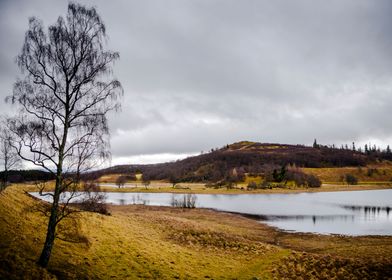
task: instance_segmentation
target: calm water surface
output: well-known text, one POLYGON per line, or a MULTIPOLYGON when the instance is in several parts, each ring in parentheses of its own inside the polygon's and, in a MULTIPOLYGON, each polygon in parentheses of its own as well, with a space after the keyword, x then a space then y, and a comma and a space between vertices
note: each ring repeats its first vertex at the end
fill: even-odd
MULTIPOLYGON (((256 215, 260 221, 286 231, 305 232, 328 234, 363 235, 392 235, 392 190, 371 190, 367 191, 331 192, 286 194, 241 194, 237 195, 219 194, 196 194, 196 208, 209 208, 224 211, 256 215)), ((181 200, 184 194, 158 193, 129 193, 107 192, 107 202, 114 204, 141 204, 161 206, 171 206, 173 199, 181 200)), ((38 197, 38 193, 31 193, 38 197)))

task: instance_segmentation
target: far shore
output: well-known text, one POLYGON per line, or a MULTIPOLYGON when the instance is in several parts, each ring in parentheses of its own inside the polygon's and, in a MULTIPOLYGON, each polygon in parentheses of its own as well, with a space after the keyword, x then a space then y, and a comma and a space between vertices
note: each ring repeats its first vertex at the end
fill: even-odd
MULTIPOLYGON (((263 189, 247 190, 245 185, 240 184, 233 188, 229 188, 224 187, 220 188, 207 187, 202 183, 180 183, 172 187, 169 183, 153 182, 149 187, 144 187, 139 181, 120 188, 113 183, 102 183, 101 191, 106 192, 127 192, 134 193, 132 192, 153 193, 181 193, 208 194, 258 194, 291 193, 305 193, 326 192, 349 191, 379 190, 386 189, 392 189, 392 184, 389 182, 383 182, 361 183, 356 185, 352 185, 333 183, 327 183, 318 188, 305 188, 293 187, 281 188, 263 189), (109 187, 108 184, 113 184, 113 187, 109 187)), ((37 187, 33 183, 29 184, 21 184, 25 189, 27 191, 38 191, 37 187)), ((49 182, 44 191, 52 191, 54 184, 49 182)))
POLYGON ((180 184, 180 187, 164 187, 160 188, 154 187, 147 188, 141 187, 128 187, 124 188, 110 187, 103 187, 101 191, 108 192, 131 192, 154 193, 183 193, 206 194, 263 194, 286 193, 307 193, 324 192, 347 191, 381 190, 384 189, 392 189, 392 185, 369 185, 365 184, 357 185, 325 185, 319 188, 282 188, 262 189, 250 190, 242 189, 239 187, 231 189, 223 188, 217 188, 219 189, 204 187, 194 187, 180 184))

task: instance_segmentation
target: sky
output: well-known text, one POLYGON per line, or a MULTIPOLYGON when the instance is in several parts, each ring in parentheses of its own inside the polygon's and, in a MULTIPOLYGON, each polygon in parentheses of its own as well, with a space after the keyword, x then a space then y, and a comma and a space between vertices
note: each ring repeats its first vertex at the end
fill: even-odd
MULTIPOLYGON (((114 67, 114 76, 120 80, 124 89, 121 112, 109 114, 111 137, 112 165, 171 161, 243 140, 310 145, 316 137, 319 143, 339 145, 355 141, 357 147, 370 142, 384 147, 392 142, 391 104, 392 96, 392 1, 354 0, 299 0, 295 1, 231 0, 140 0, 84 1, 77 2, 96 7, 106 25, 109 49, 119 51, 121 57, 114 67)), ((46 26, 53 24, 59 15, 65 15, 68 2, 58 0, 0 1, 0 113, 11 114, 13 109, 2 100, 12 93, 13 83, 21 76, 14 59, 20 52, 30 16, 41 18, 46 26)))

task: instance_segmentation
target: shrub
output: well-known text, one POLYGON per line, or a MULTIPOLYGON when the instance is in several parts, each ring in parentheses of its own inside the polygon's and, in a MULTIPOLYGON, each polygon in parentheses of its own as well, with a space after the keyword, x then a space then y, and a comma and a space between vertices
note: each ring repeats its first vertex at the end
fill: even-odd
POLYGON ((237 185, 233 182, 229 181, 228 183, 227 181, 225 185, 227 189, 232 189, 237 185))
POLYGON ((143 180, 142 183, 145 187, 147 189, 150 184, 150 181, 148 180, 143 180))
POLYGON ((79 208, 84 211, 94 212, 106 215, 110 215, 106 202, 106 194, 100 191, 100 187, 97 184, 93 183, 87 183, 84 185, 84 189, 85 195, 83 199, 80 203, 78 203, 79 208))
POLYGON ((307 184, 309 187, 314 188, 321 187, 322 183, 320 179, 316 176, 311 174, 307 176, 307 184))
POLYGON ((321 181, 318 177, 312 174, 307 174, 305 173, 301 170, 297 168, 293 169, 290 169, 286 172, 285 179, 289 181, 293 181, 294 182, 296 186, 304 186, 313 188, 317 187, 321 187, 322 182, 321 181))
POLYGON ((0 182, 0 192, 3 190, 7 187, 7 183, 5 182, 0 182))
POLYGON ((368 177, 372 177, 374 174, 378 174, 379 173, 377 168, 368 168, 366 176, 367 175, 368 177))
POLYGON ((196 206, 196 202, 197 198, 196 195, 192 194, 184 194, 182 198, 183 199, 176 199, 174 195, 172 198, 172 200, 171 204, 173 207, 184 208, 195 208, 196 206))
POLYGON ((258 188, 258 187, 257 183, 252 181, 253 182, 249 182, 247 186, 248 191, 249 190, 253 190, 258 188))
POLYGON ((346 174, 345 177, 345 181, 346 181, 348 185, 356 185, 358 182, 358 180, 354 175, 350 174, 346 174))
POLYGON ((127 176, 120 175, 122 176, 118 176, 116 180, 116 184, 118 187, 119 188, 124 187, 125 184, 127 180, 127 176))
POLYGON ((272 189, 272 187, 271 183, 265 180, 259 185, 259 188, 264 189, 272 189))
POLYGON ((287 176, 289 180, 290 179, 293 180, 296 186, 305 186, 306 184, 306 174, 301 171, 298 171, 294 172, 290 171, 290 173, 288 175, 291 173, 293 174, 291 176, 287 176))

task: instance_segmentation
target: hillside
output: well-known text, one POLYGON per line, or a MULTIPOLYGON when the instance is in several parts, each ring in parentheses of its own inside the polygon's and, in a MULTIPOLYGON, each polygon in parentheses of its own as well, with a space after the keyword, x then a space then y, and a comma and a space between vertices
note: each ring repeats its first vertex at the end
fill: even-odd
POLYGON ((319 146, 315 148, 302 145, 297 145, 262 143, 243 141, 217 149, 213 149, 209 152, 174 162, 158 164, 142 165, 127 165, 117 166, 88 174, 90 178, 98 178, 103 175, 108 174, 128 174, 143 173, 143 178, 147 180, 163 180, 187 182, 216 182, 222 180, 242 180, 244 174, 251 174, 262 175, 275 169, 279 169, 282 166, 296 166, 296 167, 317 169, 321 168, 362 167, 373 164, 377 164, 391 159, 391 155, 381 152, 375 150, 367 153, 345 149, 340 149, 324 146, 319 146))
POLYGON ((37 209, 38 204, 43 203, 27 195, 23 190, 27 185, 10 186, 0 194, 0 279, 233 279, 390 279, 392 258, 391 253, 392 243, 391 237, 353 237, 330 235, 296 234, 278 231, 254 220, 232 214, 203 209, 188 209, 134 205, 110 207, 111 216, 85 212, 64 221, 60 225, 51 260, 48 269, 39 268, 36 264, 45 237, 46 219, 37 209))
MULTIPOLYGON (((247 182, 245 176, 258 176, 263 178, 275 170, 280 170, 282 166, 302 169, 305 173, 315 175, 324 182, 341 182, 345 174, 349 173, 355 175, 362 182, 386 182, 392 180, 392 153, 375 149, 365 152, 355 151, 348 149, 337 148, 319 145, 316 148, 302 145, 277 144, 242 141, 211 150, 206 153, 173 162, 142 165, 122 165, 91 172, 83 175, 85 180, 96 180, 102 178, 112 178, 109 182, 114 182, 119 175, 126 175, 129 182, 136 179, 135 174, 143 174, 143 180, 163 180, 173 182, 187 182, 210 183, 226 181, 233 182, 247 182)), ((30 170, 22 171, 10 171, 9 176, 12 182, 17 182, 43 180, 52 180, 53 176, 44 171, 30 170)), ((0 171, 0 180, 3 175, 0 171)))

